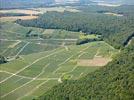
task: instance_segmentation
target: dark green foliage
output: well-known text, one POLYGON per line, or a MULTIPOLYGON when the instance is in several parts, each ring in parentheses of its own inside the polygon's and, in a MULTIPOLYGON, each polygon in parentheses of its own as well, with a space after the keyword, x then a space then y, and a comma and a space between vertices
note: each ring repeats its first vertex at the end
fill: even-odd
POLYGON ((133 37, 134 39, 134 33, 128 37, 124 43, 124 47, 125 46, 130 42, 128 41, 131 41, 133 37))
POLYGON ((92 73, 91 73, 79 80, 71 81, 66 81, 59 85, 54 87, 43 95, 38 98, 40 100, 133 100, 134 98, 134 83, 133 85, 134 79, 134 62, 133 64, 134 58, 134 44, 131 44, 133 45, 129 46, 118 55, 117 56, 113 61, 106 66, 92 73))
POLYGON ((30 14, 18 13, 0 13, 0 17, 4 17, 13 16, 30 16, 30 14))
POLYGON ((87 38, 83 39, 78 39, 76 43, 76 45, 79 45, 91 42, 98 41, 102 41, 104 39, 100 38, 96 38, 90 39, 87 38))
POLYGON ((30 32, 31 34, 32 30, 31 28, 26 34, 26 37, 30 37, 30 32))
POLYGON ((78 40, 76 44, 77 45, 79 45, 87 43, 96 41, 100 41, 102 39, 81 39, 83 40, 78 40))
POLYGON ((65 11, 64 13, 54 12, 48 12, 40 16, 38 19, 26 21, 19 20, 16 22, 25 26, 29 26, 45 28, 62 29, 68 30, 71 31, 80 31, 84 32, 88 34, 97 34, 102 35, 103 39, 112 45, 117 48, 123 47, 124 46, 124 42, 126 41, 128 37, 132 35, 134 31, 134 10, 133 11, 134 6, 123 6, 115 8, 109 8, 103 7, 101 8, 97 6, 93 6, 89 7, 81 7, 78 9, 83 10, 82 12, 74 13, 69 12, 65 11), (99 10, 111 12, 120 13, 124 15, 125 16, 119 17, 110 15, 106 15, 101 13, 97 13, 97 8, 99 8, 99 10), (92 9, 89 8, 93 7, 92 8, 92 9))
POLYGON ((5 57, 0 55, 0 64, 6 63, 7 61, 5 57))

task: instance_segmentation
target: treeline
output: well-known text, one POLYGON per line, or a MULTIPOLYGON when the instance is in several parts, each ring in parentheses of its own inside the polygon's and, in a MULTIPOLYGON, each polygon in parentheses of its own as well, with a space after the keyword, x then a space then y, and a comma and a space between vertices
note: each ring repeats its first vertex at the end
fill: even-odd
MULTIPOLYGON (((86 7, 84 8, 78 8, 84 11, 75 13, 65 11, 64 13, 56 12, 48 12, 42 15, 37 19, 27 21, 21 20, 17 20, 17 24, 18 23, 25 26, 45 28, 52 29, 63 29, 71 31, 80 31, 84 32, 88 34, 97 34, 102 35, 103 39, 108 42, 112 45, 117 48, 124 46, 124 42, 126 41, 127 37, 131 36, 134 31, 133 25, 134 21, 134 11, 130 8, 133 8, 133 6, 125 6, 126 10, 124 10, 124 14, 128 15, 126 16, 120 17, 109 15, 101 14, 96 12, 95 8, 93 10, 89 9, 89 11, 86 7)), ((124 6, 122 7, 117 8, 119 9, 112 9, 111 11, 121 12, 123 13, 124 6)), ((93 6, 95 7, 97 6, 93 6)), ((104 11, 104 8, 103 9, 104 11)), ((105 9, 106 11, 106 8, 105 9)), ((109 10, 110 12, 110 9, 109 10)))
POLYGON ((129 44, 128 43, 134 38, 134 33, 128 37, 124 43, 125 46, 129 44))
POLYGON ((5 57, 1 55, 0 56, 0 64, 3 64, 8 62, 6 57, 5 57))
POLYGON ((66 81, 56 86, 55 86, 50 90, 45 93, 36 100, 133 100, 134 98, 134 83, 133 85, 134 79, 134 62, 133 64, 134 58, 134 42, 130 45, 118 55, 116 56, 114 60, 104 67, 92 73, 91 73, 84 77, 78 80, 66 81))
POLYGON ((4 17, 15 16, 30 16, 30 14, 18 13, 0 13, 0 17, 4 17))
POLYGON ((102 35, 94 35, 94 37, 91 37, 91 35, 83 34, 85 36, 83 38, 79 37, 80 38, 76 41, 76 45, 79 45, 91 42, 98 41, 103 41, 102 37, 100 36, 102 35), (88 36, 89 36, 89 37, 88 38, 88 36))

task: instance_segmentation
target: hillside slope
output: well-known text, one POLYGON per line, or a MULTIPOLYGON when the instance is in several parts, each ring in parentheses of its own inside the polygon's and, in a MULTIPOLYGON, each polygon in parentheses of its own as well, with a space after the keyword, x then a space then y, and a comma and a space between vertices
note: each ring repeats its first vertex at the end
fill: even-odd
POLYGON ((133 100, 134 98, 134 83, 133 85, 134 79, 134 72, 133 74, 134 68, 134 63, 132 63, 134 60, 134 45, 130 45, 132 46, 127 47, 127 49, 123 50, 121 54, 120 54, 110 63, 106 66, 102 68, 101 69, 89 74, 85 77, 79 80, 75 81, 66 81, 63 83, 57 86, 56 86, 52 89, 39 98, 39 100, 133 100))
POLYGON ((1 6, 0 4, 0 9, 4 9, 17 8, 26 8, 33 7, 37 7, 41 5, 45 5, 50 4, 56 2, 53 0, 0 0, 1 6))
POLYGON ((109 8, 107 7, 105 8, 97 6, 91 6, 87 7, 88 6, 79 8, 82 12, 72 13, 73 12, 68 12, 66 11, 62 13, 56 12, 48 12, 42 15, 37 19, 24 21, 23 20, 19 20, 16 22, 22 25, 27 26, 28 26, 44 28, 59 29, 64 29, 66 30, 79 32, 81 31, 88 34, 100 34, 102 35, 104 40, 111 44, 113 46, 117 48, 123 47, 128 37, 132 35, 134 31, 133 25, 134 21, 134 11, 131 9, 134 9, 134 6, 123 6, 115 8, 109 8), (115 14, 115 15, 106 15, 105 12, 107 13, 111 12, 115 14), (117 14, 122 14, 122 16, 116 16, 116 13, 117 14))

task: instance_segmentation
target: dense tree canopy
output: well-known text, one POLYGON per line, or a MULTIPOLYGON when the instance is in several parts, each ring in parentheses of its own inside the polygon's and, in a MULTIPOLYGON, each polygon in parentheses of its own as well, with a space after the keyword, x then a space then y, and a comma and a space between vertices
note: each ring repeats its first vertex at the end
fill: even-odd
POLYGON ((0 56, 0 64, 6 63, 7 61, 5 57, 1 55, 0 56))

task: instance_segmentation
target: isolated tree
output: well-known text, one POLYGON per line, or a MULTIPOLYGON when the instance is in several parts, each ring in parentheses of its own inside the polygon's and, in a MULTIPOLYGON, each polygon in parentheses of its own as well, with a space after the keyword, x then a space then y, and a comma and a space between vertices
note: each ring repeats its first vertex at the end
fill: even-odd
POLYGON ((1 55, 0 56, 0 64, 6 63, 7 61, 5 57, 1 55))

